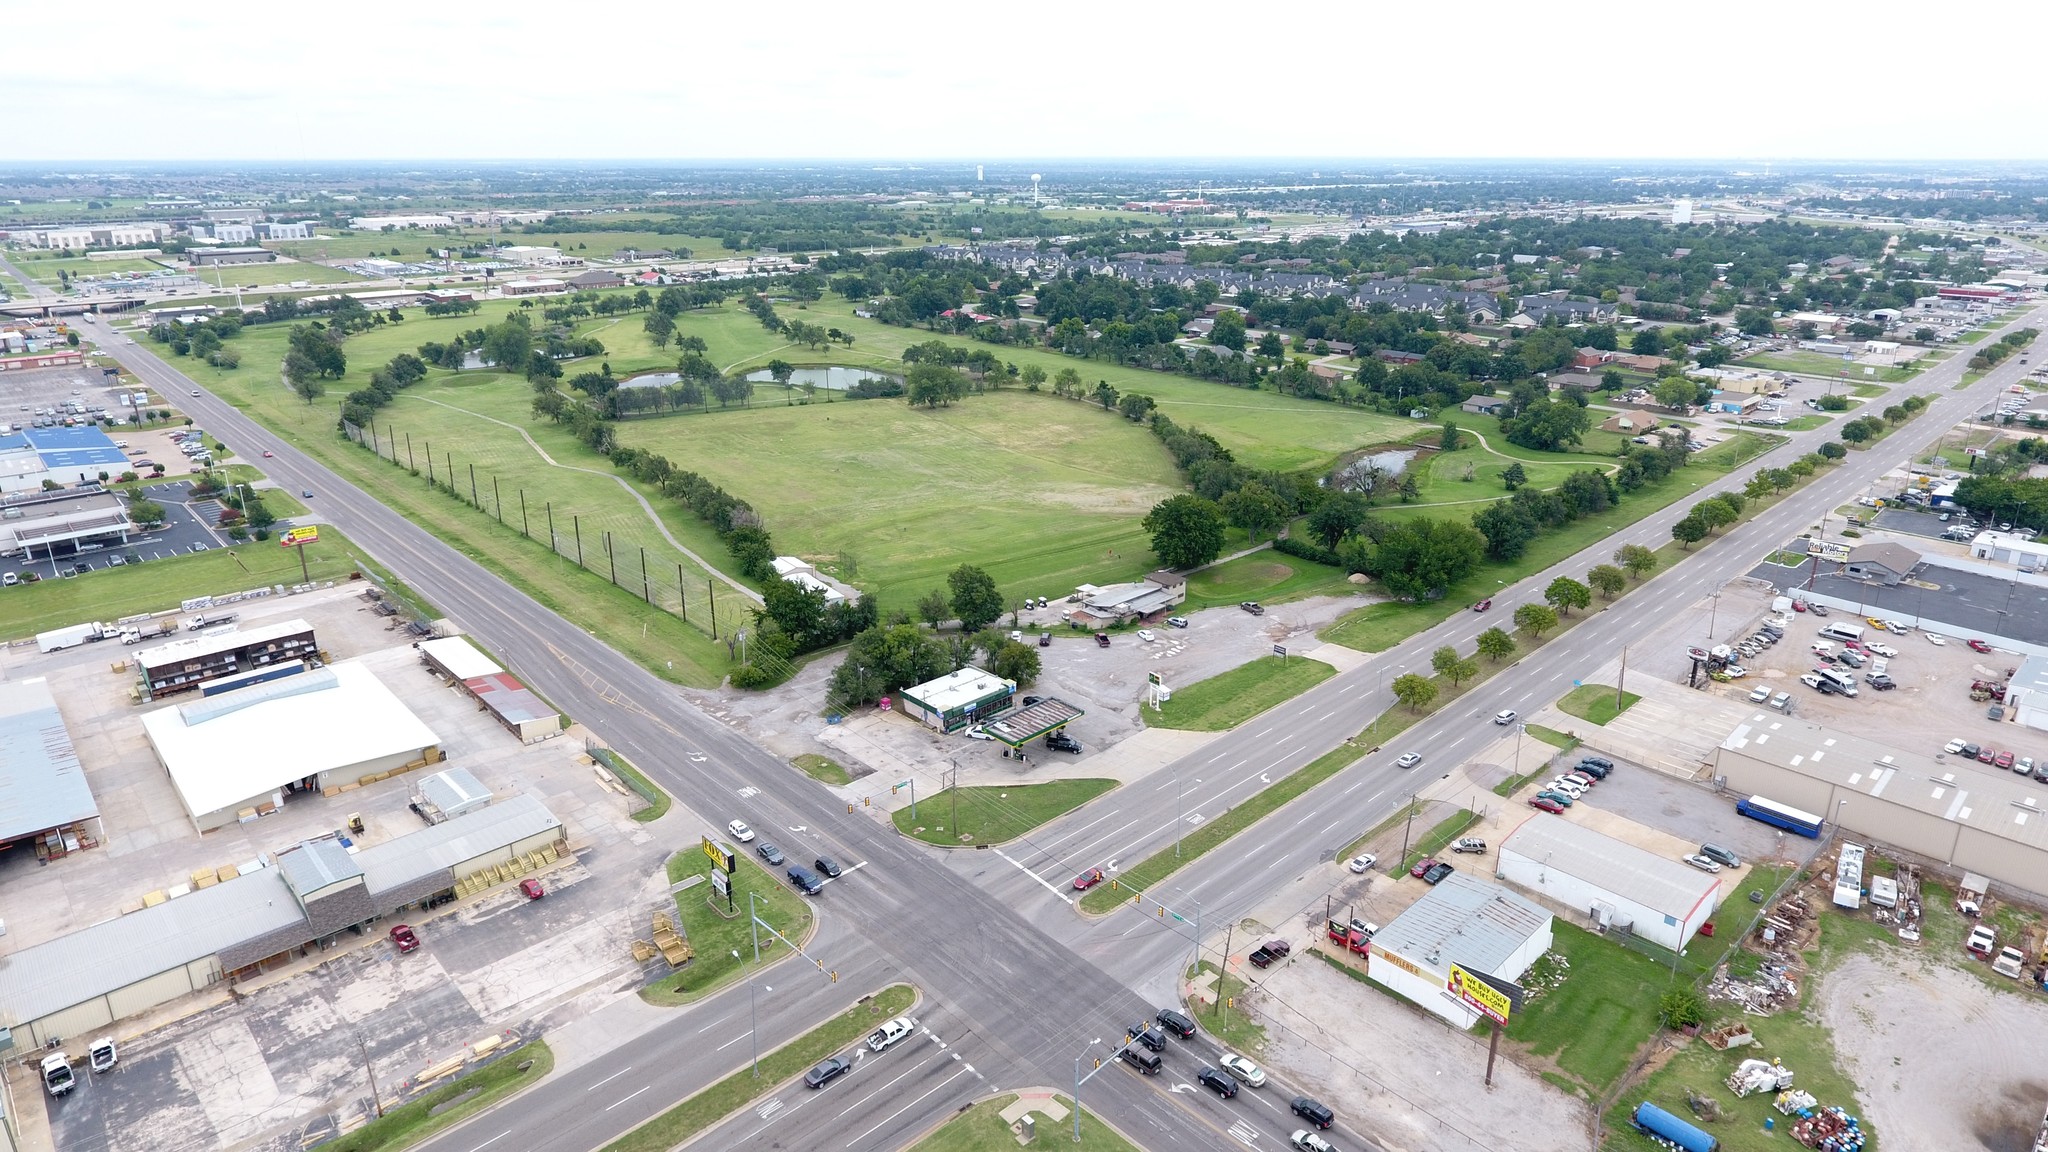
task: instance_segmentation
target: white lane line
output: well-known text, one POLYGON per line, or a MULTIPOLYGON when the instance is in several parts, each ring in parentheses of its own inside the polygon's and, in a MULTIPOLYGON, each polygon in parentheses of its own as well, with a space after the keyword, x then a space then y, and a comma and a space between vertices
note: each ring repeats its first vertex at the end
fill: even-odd
POLYGON ((1066 833, 1059 837, 1043 843, 1041 847, 1049 851, 1052 847, 1068 837, 1084 832, 1103 820, 1111 818, 1115 815, 1115 811, 1110 811, 1080 827, 1066 833))
POLYGON ((470 1152, 478 1152, 482 1149, 510 1134, 509 1130, 498 1135, 476 1146, 470 1152))
POLYGON ((719 1046, 715 1051, 722 1051, 726 1048, 743 1040, 748 1038, 751 1033, 742 1033, 726 1043, 719 1046))
POLYGON ((1333 821, 1320 830, 1322 832, 1327 832, 1335 828, 1344 821, 1341 819, 1333 821))
POLYGON ((1343 795, 1348 795, 1359 787, 1363 786, 1367 782, 1363 778, 1344 790, 1343 795))
POLYGON ((627 1102, 650 1089, 652 1085, 643 1087, 643 1088, 617 1101, 612 1105, 606 1107, 605 1111, 609 1111, 627 1102))
POLYGON ((607 1083, 631 1070, 631 1066, 627 1066, 619 1071, 589 1086, 585 1091, 590 1091, 602 1086, 607 1083))
POLYGON ((1040 877, 1019 861, 997 849, 993 850, 997 856, 1012 864, 1025 874, 1064 902, 1071 905, 1074 901, 1058 887, 1040 877))
POLYGON ((920 1103, 927 1097, 945 1087, 960 1076, 965 1074, 967 1069, 963 1068, 952 1075, 896 1112, 885 1118, 869 1129, 853 1138, 846 1147, 850 1149, 864 1139, 920 1103))
POLYGON ((722 1025, 725 1020, 724 1016, 698 1030, 698 1034, 709 1031, 722 1025))
POLYGON ((1234 771, 1248 762, 1249 758, 1241 759, 1231 766, 1231 768, 1227 771, 1234 771))
POLYGON ((1085 859, 1095 846, 1120 834, 1132 826, 1141 822, 1144 818, 1138 817, 1092 841, 1077 850, 1085 859))

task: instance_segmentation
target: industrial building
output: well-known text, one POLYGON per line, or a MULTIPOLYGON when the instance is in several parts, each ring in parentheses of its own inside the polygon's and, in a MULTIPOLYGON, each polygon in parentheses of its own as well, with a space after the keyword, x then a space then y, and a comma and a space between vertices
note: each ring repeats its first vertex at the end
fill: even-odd
POLYGON ((195 267, 219 265, 236 265, 274 262, 277 258, 275 253, 261 247, 215 247, 189 250, 187 254, 190 263, 195 267))
POLYGON ((221 870, 206 883, 145 900, 144 908, 12 953, 0 967, 0 1024, 12 1030, 16 1045, 36 1049, 56 1038, 89 1035, 124 1019, 226 980, 276 967, 351 928, 410 907, 439 903, 500 885, 555 862, 566 850, 561 821, 536 798, 519 795, 379 845, 356 847, 336 838, 306 841, 265 860, 221 870))
POLYGON ((1892 746, 1785 716, 1763 713, 1734 727, 1715 752, 1713 772, 1731 800, 1753 794, 1815 814, 1878 845, 1894 847, 1955 869, 1969 869, 2028 892, 2042 892, 2048 871, 2048 794, 2027 777, 1952 762, 1945 755, 1898 751, 1892 746))
POLYGON ((496 720, 523 743, 534 743, 562 733, 560 714, 509 672, 476 648, 466 638, 457 636, 429 640, 418 643, 424 664, 455 683, 493 715, 496 720))
POLYGON ((144 732, 199 832, 257 818, 283 805, 290 794, 337 790, 347 785, 371 782, 442 759, 438 737, 362 663, 345 662, 159 709, 142 716, 144 732))
POLYGON ((1680 951, 1719 906, 1720 888, 1716 877, 1563 818, 1539 813, 1512 832, 1499 847, 1497 873, 1498 878, 1585 916, 1602 929, 1627 931, 1671 951, 1680 951))
POLYGON ((561 294, 570 291, 567 284, 559 279, 537 277, 505 282, 499 287, 500 294, 507 297, 531 296, 561 294))
POLYGON ((928 682, 904 689, 898 695, 901 711, 909 717, 937 730, 950 733, 972 725, 983 716, 990 716, 1007 710, 1016 689, 1015 683, 974 667, 968 666, 928 682))
MULTIPOLYGON (((43 492, 39 487, 16 498, 0 501, 0 555, 20 556, 27 560, 48 560, 59 554, 71 556, 83 545, 124 543, 140 529, 128 518, 126 500, 114 494, 98 491, 43 492)), ((12 477, 6 453, 0 451, 0 476, 12 477)))
POLYGON ((437 824, 489 805, 493 794, 467 769, 456 767, 422 777, 410 798, 411 808, 430 824, 437 824))
POLYGON ((135 655, 143 696, 153 700, 202 687, 211 681, 277 665, 317 657, 318 645, 312 627, 302 618, 272 624, 183 639, 142 650, 135 655))
POLYGON ((102 472, 112 476, 131 468, 130 458, 98 427, 88 426, 27 427, 0 434, 0 492, 43 494, 45 481, 65 486, 99 481, 102 472))
POLYGON ((454 221, 448 215, 430 214, 415 215, 395 215, 351 218, 349 226, 352 230, 378 232, 419 229, 449 228, 454 226, 454 221))
POLYGON ((46 679, 40 678, 0 683, 0 846, 33 842, 38 859, 45 861, 100 844, 102 832, 98 810, 79 758, 46 679))
POLYGON ((1375 982, 1460 1028, 1470 1028, 1481 1016, 1452 992, 1451 964, 1513 983, 1552 945, 1552 914, 1533 902, 1495 884, 1454 872, 1372 936, 1367 972, 1375 982))

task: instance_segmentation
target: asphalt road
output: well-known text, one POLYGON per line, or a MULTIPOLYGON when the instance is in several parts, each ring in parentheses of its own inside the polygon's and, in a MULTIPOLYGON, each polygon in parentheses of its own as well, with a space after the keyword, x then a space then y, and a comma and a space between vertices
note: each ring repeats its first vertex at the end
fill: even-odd
MULTIPOLYGON (((1533 599, 1555 574, 1579 575, 1622 543, 1662 544, 1688 501, 1647 518, 1587 553, 1496 594, 1493 615, 1462 614, 1251 722, 1120 797, 1114 810, 1098 804, 1045 828, 1016 850, 936 854, 910 844, 868 813, 853 814, 791 766, 688 705, 674 689, 359 491, 278 437, 147 354, 125 358, 147 384, 167 391, 244 454, 273 449, 269 470, 283 484, 317 490, 316 513, 337 526, 696 810, 718 819, 739 815, 794 849, 828 851, 858 865, 818 897, 821 931, 815 953, 841 974, 836 986, 793 963, 767 969, 761 995, 763 1044, 795 1034, 862 992, 907 979, 926 994, 919 1015, 933 1031, 816 1094, 787 1086, 710 1135, 710 1147, 893 1148, 968 1098, 1001 1089, 1070 1082, 1076 1056, 1108 1055, 1127 1023, 1168 1002, 1195 943, 1192 923, 1125 911, 1090 922, 1075 916, 1062 885, 1083 866, 1130 862, 1173 840, 1177 777, 1187 812, 1212 814, 1338 744, 1391 703, 1383 683, 1445 642, 1469 648, 1476 633, 1533 599)), ((1848 461, 1466 697, 1455 710, 1413 728, 1401 745, 1426 750, 1423 772, 1477 749, 1495 734, 1483 719, 1503 707, 1531 713, 1575 676, 1653 632, 1664 605, 1693 602, 1748 568, 1760 552, 1799 530, 2018 377, 2017 364, 1997 370, 1968 392, 1947 391, 1963 368, 1954 361, 1927 374, 1916 387, 1941 394, 1930 415, 1848 461)), ((467 1152, 514 1131, 526 1148, 589 1149, 744 1063, 731 1039, 747 993, 743 985, 692 1008, 637 1042, 557 1078, 429 1144, 436 1152, 467 1152)), ((1199 899, 1207 924, 1222 925, 1397 806, 1410 780, 1385 750, 1346 771, 1167 882, 1190 915, 1199 899)), ((1084 1102, 1149 1147, 1281 1146, 1295 1125, 1284 1104, 1294 1091, 1280 1082, 1223 1102, 1190 1084, 1212 1049, 1200 1040, 1169 1048, 1169 1074, 1147 1079, 1108 1064, 1084 1092, 1084 1102)), ((1827 436, 1801 432, 1765 460, 1789 459, 1827 436)), ((1372 1147, 1341 1124, 1330 1134, 1340 1148, 1372 1147)), ((1742 484, 1736 472, 1699 495, 1742 484)))

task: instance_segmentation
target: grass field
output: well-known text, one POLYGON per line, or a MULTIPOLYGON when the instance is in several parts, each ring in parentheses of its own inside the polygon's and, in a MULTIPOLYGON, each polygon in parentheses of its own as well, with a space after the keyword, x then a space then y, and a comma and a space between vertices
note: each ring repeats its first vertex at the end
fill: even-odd
POLYGON ((1000 844, 1012 840, 1114 789, 1118 781, 1107 779, 1067 779, 1035 784, 951 788, 919 798, 914 810, 907 805, 891 815, 899 832, 924 842, 944 846, 1000 844))
POLYGON ((1596 684, 1581 684, 1556 702, 1559 710, 1598 725, 1605 725, 1640 699, 1639 694, 1620 692, 1618 701, 1615 687, 1596 684))
POLYGON ((1132 579, 1156 566, 1141 521, 1151 507, 1182 489, 1163 447, 1141 426, 1097 410, 1015 390, 972 397, 942 409, 915 409, 899 400, 776 406, 625 423, 618 432, 622 443, 655 451, 694 469, 749 501, 767 519, 780 550, 817 561, 856 558, 860 579, 878 594, 883 608, 910 607, 964 561, 988 570, 1007 596, 1064 594, 1080 583, 1132 579))
MULTIPOLYGON (((1235 1052, 1261 1062, 1267 1044, 1266 1029, 1246 1011, 1244 998, 1248 985, 1246 980, 1237 975, 1220 971, 1215 963, 1204 961, 1184 972, 1190 981, 1205 975, 1216 977, 1208 988, 1216 996, 1211 1004, 1192 998, 1188 1006, 1190 1014, 1204 1032, 1235 1052)), ((1256 947, 1255 943, 1248 942, 1247 947, 1256 947)))
MULTIPOLYGON (((917 999, 911 986, 898 984, 881 990, 786 1044, 760 1056, 758 1076, 751 1064, 707 1087, 620 1138, 603 1146, 602 1152, 667 1152, 741 1109, 751 1101, 806 1070, 825 1057, 846 1049, 882 1022, 906 1011, 917 999)), ((803 979, 809 974, 798 972, 794 978, 803 979)))
POLYGON ((1187 606, 1190 610, 1236 604, 1249 600, 1269 605, 1312 596, 1355 596, 1358 591, 1343 570, 1267 549, 1207 568, 1188 576, 1187 606))
MULTIPOLYGON (((910 1152, 1000 1152, 1016 1145, 1016 1137, 1000 1114, 1019 1098, 1013 1094, 980 1101, 954 1117, 911 1148, 910 1152)), ((1055 1142, 1059 1148, 1081 1152, 1138 1152, 1137 1148, 1101 1122, 1084 1108, 1081 1113, 1081 1142, 1074 1143, 1073 1100, 1063 1095, 1055 1099, 1070 1112, 1057 1124, 1038 1114, 1039 1144, 1055 1142)))
POLYGON ((733 254, 717 238, 685 236, 644 231, 620 232, 582 232, 529 234, 519 230, 493 233, 488 229, 467 228, 446 232, 411 231, 388 233, 329 231, 310 239, 266 242, 263 246, 283 254, 309 260, 356 259, 398 251, 400 260, 427 260, 441 248, 457 248, 499 240, 508 245, 554 246, 587 259, 609 259, 618 249, 667 250, 690 249, 692 259, 716 259, 733 254))
MULTIPOLYGON (((693 876, 705 878, 674 896, 679 929, 694 951, 694 958, 679 971, 644 988, 641 994, 649 1003, 666 1006, 688 1003, 743 976, 742 963, 751 964, 754 930, 749 917, 749 893, 759 896, 754 908, 760 918, 790 939, 802 943, 814 919, 809 901, 756 861, 749 845, 738 845, 738 871, 732 876, 735 913, 728 914, 721 898, 715 910, 710 904, 716 897, 708 876, 715 864, 700 848, 690 847, 678 852, 667 863, 667 877, 671 886, 693 876), (736 961, 731 954, 737 948, 743 960, 736 961)), ((766 932, 761 933, 761 960, 764 965, 779 959, 787 949, 766 932)))
POLYGON ((314 285, 334 284, 361 281, 362 277, 344 270, 317 263, 301 261, 213 266, 195 270, 194 274, 206 285, 222 290, 237 287, 284 286, 296 281, 304 281, 314 285))
MULTIPOLYGON (((0 590, 0 637, 16 639, 89 620, 109 621, 146 612, 176 610, 182 600, 278 584, 296 585, 302 579, 299 558, 276 543, 251 541, 247 544, 116 568, 102 568, 75 578, 44 580, 0 590)), ((323 526, 319 542, 303 549, 314 581, 345 580, 361 567, 361 551, 336 528, 323 526)))
POLYGON ((1311 688, 1336 672, 1331 665, 1309 658, 1267 655, 1202 681, 1174 688, 1172 698, 1159 708, 1145 710, 1142 715, 1147 726, 1200 731, 1227 731, 1264 711, 1311 688))
POLYGON ((1650 957, 1621 947, 1569 923, 1554 921, 1552 949, 1571 963, 1563 983, 1527 1004, 1512 1017, 1505 1035, 1535 1056, 1549 1061, 1587 1097, 1596 1099, 1625 1072, 1633 1056, 1658 1025, 1657 1002, 1673 978, 1650 957))

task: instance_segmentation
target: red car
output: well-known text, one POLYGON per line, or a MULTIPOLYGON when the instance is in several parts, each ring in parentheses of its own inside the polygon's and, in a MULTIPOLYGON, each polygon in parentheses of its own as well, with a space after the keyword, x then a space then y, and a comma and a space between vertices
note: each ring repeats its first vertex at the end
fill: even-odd
POLYGON ((1488 598, 1475 603, 1472 607, 1473 612, 1487 612, 1492 606, 1492 600, 1488 598))
POLYGON ((273 453, 266 449, 263 453, 263 458, 273 458, 273 453))
POLYGON ((1993 763, 1997 768, 2009 770, 2014 766, 2015 754, 2011 751, 1999 751, 1995 757, 1993 763))
POLYGON ((393 927, 390 931, 390 938, 400 953, 408 953, 420 948, 420 941, 416 934, 408 925, 400 924, 393 927))
POLYGON ((1563 806, 1547 798, 1539 796, 1527 801, 1530 807, 1553 814, 1562 814, 1564 810, 1563 806))
POLYGON ((520 891, 530 900, 536 900, 541 898, 545 895, 545 891, 540 881, 534 878, 527 878, 520 881, 519 886, 520 891))
POLYGON ((1806 602, 1802 600, 1794 600, 1792 606, 1795 612, 1805 612, 1809 609, 1806 602))
POLYGON ((1967 641, 1968 647, 1974 651, 1981 653, 1987 653, 1991 651, 1990 645, 1982 639, 1973 638, 1967 641))
POLYGON ((1420 878, 1436 864, 1434 857, 1425 857, 1411 868, 1410 873, 1411 877, 1420 878))
POLYGON ((1073 889, 1078 890, 1087 890, 1101 883, 1105 877, 1102 869, 1090 869, 1078 875, 1073 882, 1073 889))
POLYGON ((1997 756, 1997 752, 1993 747, 1986 745, 1981 748, 1977 758, 1979 762, 1988 764, 1993 763, 1997 756))

